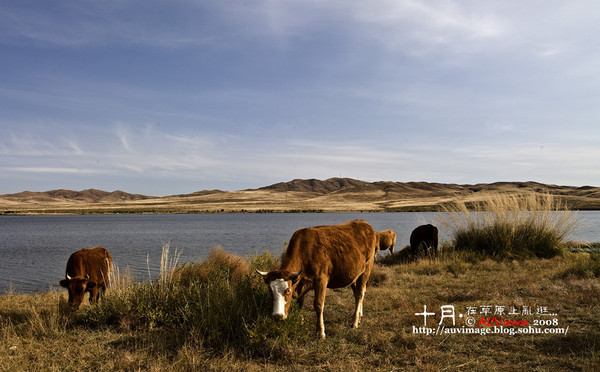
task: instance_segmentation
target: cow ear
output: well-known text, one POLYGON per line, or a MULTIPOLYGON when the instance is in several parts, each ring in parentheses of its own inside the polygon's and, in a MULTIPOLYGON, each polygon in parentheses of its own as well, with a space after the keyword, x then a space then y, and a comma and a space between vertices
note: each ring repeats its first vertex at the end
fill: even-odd
POLYGON ((256 272, 263 277, 266 277, 268 274, 268 272, 260 271, 257 269, 255 269, 256 272))
POLYGON ((86 289, 92 288, 96 286, 97 283, 94 281, 88 281, 86 287, 86 289))
POLYGON ((66 279, 64 279, 59 282, 59 285, 65 288, 68 288, 69 286, 70 280, 66 279))

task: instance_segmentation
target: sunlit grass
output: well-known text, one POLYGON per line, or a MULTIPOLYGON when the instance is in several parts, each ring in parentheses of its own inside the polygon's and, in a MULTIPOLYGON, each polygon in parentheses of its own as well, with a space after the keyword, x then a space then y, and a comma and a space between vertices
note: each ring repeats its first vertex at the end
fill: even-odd
POLYGON ((377 267, 365 298, 363 320, 358 330, 349 327, 354 300, 350 289, 329 290, 325 308, 327 340, 316 340, 314 336, 315 315, 311 305, 313 296, 309 293, 304 310, 293 304, 287 321, 271 320, 271 301, 266 287, 253 268, 268 270, 278 266, 278 260, 268 253, 243 259, 220 248, 214 248, 203 262, 177 263, 166 255, 163 274, 153 280, 134 282, 128 273, 115 268, 111 288, 102 302, 93 306, 86 303, 76 312, 60 310, 66 292, 50 292, 45 294, 0 296, 0 370, 350 370, 493 370, 504 369, 527 370, 597 370, 600 366, 600 330, 597 315, 600 311, 600 285, 598 281, 598 254, 580 253, 549 259, 494 260, 479 252, 448 250, 438 257, 377 267), (412 327, 422 325, 422 319, 415 316, 425 306, 438 314, 429 320, 437 325, 440 307, 449 303, 462 312, 468 306, 493 305, 544 305, 557 314, 561 326, 570 326, 569 335, 475 336, 430 337, 413 333, 412 327))

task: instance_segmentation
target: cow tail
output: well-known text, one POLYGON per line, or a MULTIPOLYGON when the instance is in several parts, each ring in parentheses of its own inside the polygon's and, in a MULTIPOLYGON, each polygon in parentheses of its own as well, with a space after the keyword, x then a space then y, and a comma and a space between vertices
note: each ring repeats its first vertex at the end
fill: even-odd
POLYGON ((111 261, 105 251, 105 260, 106 264, 108 281, 108 286, 106 287, 110 288, 112 285, 113 270, 112 259, 111 261))

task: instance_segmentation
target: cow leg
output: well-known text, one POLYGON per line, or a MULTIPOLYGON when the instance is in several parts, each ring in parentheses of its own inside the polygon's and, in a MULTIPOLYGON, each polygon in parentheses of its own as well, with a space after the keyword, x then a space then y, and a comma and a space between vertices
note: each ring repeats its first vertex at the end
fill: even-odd
POLYGON ((363 302, 367 284, 369 278, 373 267, 373 259, 370 259, 366 264, 365 270, 357 279, 351 286, 354 293, 355 301, 355 309, 353 315, 354 319, 352 327, 357 329, 363 314, 363 302))
POLYGON ((351 287, 353 291, 355 299, 355 308, 353 316, 353 322, 352 327, 357 328, 360 323, 363 312, 363 303, 364 297, 366 290, 366 281, 364 278, 369 276, 365 276, 364 272, 351 287))
POLYGON ((301 296, 297 298, 298 307, 301 309, 302 308, 303 308, 304 301, 305 297, 305 294, 302 294, 301 296))
POLYGON ((353 291, 355 300, 355 307, 353 315, 353 320, 352 327, 357 328, 359 323, 362 316, 362 304, 364 296, 364 292, 361 288, 361 286, 355 283, 351 285, 353 291))
POLYGON ((437 255, 435 253, 434 243, 432 242, 428 243, 430 244, 426 244, 427 254, 430 257, 428 258, 433 258, 437 255))
POLYGON ((98 298, 99 294, 97 286, 93 288, 92 288, 90 292, 90 304, 94 305, 93 304, 98 302, 98 298))
POLYGON ((316 313, 316 329, 317 335, 323 339, 326 337, 325 330, 323 314, 327 285, 327 282, 319 280, 315 282, 314 289, 314 309, 316 313))
POLYGON ((98 302, 101 297, 104 301, 104 297, 107 289, 106 283, 104 283, 101 287, 101 288, 98 298, 98 302))
POLYGON ((300 309, 303 308, 305 296, 308 292, 310 289, 305 283, 301 282, 300 282, 296 288, 297 300, 296 300, 300 309))

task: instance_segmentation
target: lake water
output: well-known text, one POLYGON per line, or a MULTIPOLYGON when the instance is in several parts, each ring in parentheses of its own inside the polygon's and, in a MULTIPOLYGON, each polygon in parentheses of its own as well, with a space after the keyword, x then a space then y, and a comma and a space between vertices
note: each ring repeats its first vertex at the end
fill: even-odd
MULTIPOLYGON (((408 245, 411 231, 420 224, 429 223, 439 225, 436 213, 333 213, 235 214, 135 215, 21 216, 0 216, 0 295, 11 289, 16 293, 32 293, 58 287, 58 281, 64 278, 66 262, 71 253, 83 247, 103 246, 111 252, 115 264, 123 271, 128 266, 135 279, 148 279, 150 273, 154 277, 159 270, 163 243, 170 242, 171 256, 176 248, 181 254, 179 262, 195 262, 204 259, 213 246, 221 245, 226 251, 245 257, 260 254, 267 250, 279 257, 294 231, 300 228, 321 225, 336 224, 355 219, 364 219, 377 230, 394 229, 397 233, 397 248, 408 245)), ((600 211, 578 212, 580 229, 569 240, 596 242, 600 240, 600 211)), ((440 229, 440 240, 448 239, 440 229)))

